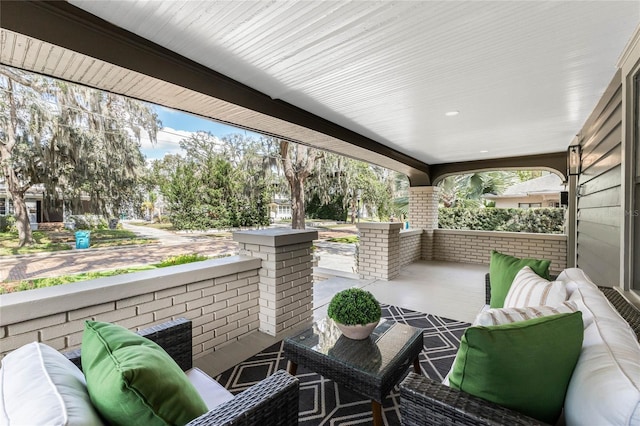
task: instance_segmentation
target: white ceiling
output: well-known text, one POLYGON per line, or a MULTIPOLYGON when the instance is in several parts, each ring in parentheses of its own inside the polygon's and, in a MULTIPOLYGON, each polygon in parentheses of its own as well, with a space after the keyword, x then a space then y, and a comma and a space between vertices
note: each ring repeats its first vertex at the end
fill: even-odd
POLYGON ((277 99, 285 101, 429 164, 556 152, 564 150, 585 121, 615 73, 615 63, 640 19, 640 1, 617 1, 345 1, 104 1, 70 0, 72 4, 277 99), (445 117, 445 111, 460 110, 459 116, 445 117))

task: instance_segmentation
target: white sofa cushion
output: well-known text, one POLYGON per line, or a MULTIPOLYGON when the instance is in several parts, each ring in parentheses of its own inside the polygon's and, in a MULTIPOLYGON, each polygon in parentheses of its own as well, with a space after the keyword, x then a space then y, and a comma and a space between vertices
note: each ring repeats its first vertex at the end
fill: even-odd
POLYGON ((626 322, 611 305, 604 295, 582 270, 575 268, 564 270, 557 279, 574 281, 576 285, 568 290, 571 292, 570 300, 583 302, 583 316, 587 311, 592 315, 593 321, 585 330, 583 345, 581 354, 571 379, 565 400, 564 413, 567 425, 640 425, 640 345, 635 334, 626 322))
POLYGON ((567 299, 567 292, 565 283, 561 281, 549 281, 539 276, 529 267, 525 266, 516 275, 504 301, 504 308, 516 308, 534 306, 558 306, 567 299))
POLYGON ((189 380, 197 390, 207 406, 208 410, 210 410, 217 406, 233 399, 235 397, 231 393, 220 384, 198 368, 193 368, 185 372, 189 380))
POLYGON ((488 326, 498 325, 527 320, 540 317, 559 314, 576 312, 578 309, 575 302, 566 301, 556 306, 536 306, 517 308, 503 308, 489 309, 485 311, 481 311, 477 316, 473 325, 488 326))
POLYGON ((0 371, 0 425, 63 425, 67 426, 80 425, 102 425, 103 423, 91 403, 83 374, 76 366, 63 355, 54 349, 42 343, 33 342, 19 348, 4 357, 0 371))

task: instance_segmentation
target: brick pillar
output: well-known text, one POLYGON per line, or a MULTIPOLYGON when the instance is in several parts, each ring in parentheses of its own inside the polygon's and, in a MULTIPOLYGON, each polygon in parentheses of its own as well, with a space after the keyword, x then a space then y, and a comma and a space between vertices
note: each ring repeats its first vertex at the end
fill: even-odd
POLYGON ((361 278, 376 278, 386 280, 390 280, 399 274, 400 270, 400 231, 402 227, 402 223, 359 223, 357 226, 359 231, 358 272, 361 278))
POLYGON ((239 254, 262 259, 259 287, 260 323, 259 329, 263 332, 275 336, 301 323, 310 321, 312 317, 313 301, 312 254, 312 242, 319 237, 317 231, 313 231, 286 229, 267 229, 263 230, 235 232, 232 237, 238 242, 240 247, 239 254))
POLYGON ((439 194, 440 188, 433 186, 422 186, 420 187, 409 187, 409 220, 411 228, 423 229, 422 242, 421 258, 425 260, 433 260, 434 230, 438 228, 438 212, 439 194))

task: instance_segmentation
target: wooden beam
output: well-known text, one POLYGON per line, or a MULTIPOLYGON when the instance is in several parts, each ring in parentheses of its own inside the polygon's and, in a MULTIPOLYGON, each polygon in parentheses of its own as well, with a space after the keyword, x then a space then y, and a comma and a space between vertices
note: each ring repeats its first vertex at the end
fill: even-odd
POLYGON ((499 170, 529 170, 538 169, 548 170, 554 172, 562 177, 566 181, 567 151, 553 153, 516 157, 511 157, 461 162, 434 164, 430 165, 432 185, 436 185, 440 181, 449 175, 473 173, 478 171, 499 170))

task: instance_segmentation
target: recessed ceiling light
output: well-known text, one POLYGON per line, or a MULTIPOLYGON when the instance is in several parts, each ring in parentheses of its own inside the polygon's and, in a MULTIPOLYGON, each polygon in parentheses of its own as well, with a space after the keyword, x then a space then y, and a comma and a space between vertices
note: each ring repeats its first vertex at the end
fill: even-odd
POLYGON ((490 151, 486 150, 481 150, 480 153, 487 153, 490 151))
POLYGON ((455 116, 459 114, 459 111, 449 111, 444 114, 447 116, 455 116))

